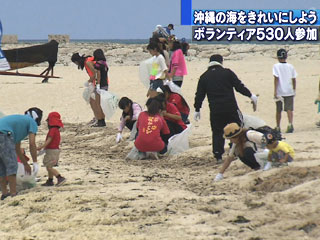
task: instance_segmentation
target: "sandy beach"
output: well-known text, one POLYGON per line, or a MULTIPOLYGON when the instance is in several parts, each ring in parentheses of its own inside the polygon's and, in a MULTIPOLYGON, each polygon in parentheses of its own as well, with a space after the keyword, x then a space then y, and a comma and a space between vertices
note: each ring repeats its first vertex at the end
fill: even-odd
MULTIPOLYGON (((277 61, 275 57, 277 48, 284 47, 289 49, 288 60, 295 68, 298 74, 294 116, 295 133, 283 135, 296 152, 295 160, 289 167, 275 168, 268 171, 252 171, 238 160, 234 162, 225 174, 225 179, 220 182, 212 181, 221 165, 216 164, 211 153, 211 133, 207 100, 203 103, 200 122, 193 122, 194 108, 191 108, 190 119, 193 125, 189 151, 159 160, 124 160, 134 143, 126 140, 130 134, 126 129, 123 135, 125 140, 116 145, 115 139, 121 113, 119 109, 107 123, 107 128, 92 128, 87 125, 93 115, 89 106, 82 98, 84 83, 88 78, 85 71, 80 71, 70 60, 72 53, 91 54, 97 47, 104 50, 110 66, 110 91, 120 97, 127 96, 144 107, 147 90, 139 80, 139 62, 150 57, 144 45, 129 45, 111 44, 107 45, 71 43, 59 46, 59 59, 55 68, 55 75, 62 79, 50 79, 48 84, 42 84, 40 78, 0 76, 0 110, 8 115, 22 113, 30 107, 36 106, 44 110, 44 119, 52 111, 59 111, 65 126, 61 134, 61 157, 58 169, 68 180, 61 187, 45 187, 39 186, 47 179, 45 167, 41 167, 39 174, 41 180, 35 188, 21 191, 18 196, 0 201, 0 240, 70 239, 74 240, 137 239, 161 239, 184 240, 188 239, 235 240, 299 240, 320 239, 320 150, 319 146, 320 130, 314 123, 320 119, 314 101, 318 95, 320 68, 319 45, 191 45, 190 54, 187 58, 188 75, 184 79, 182 92, 189 105, 193 106, 198 77, 206 70, 210 54, 219 53, 225 57, 224 66, 233 70, 252 92, 259 95, 257 112, 253 112, 249 98, 237 94, 239 107, 243 113, 262 118, 270 127, 275 127, 275 104, 273 98, 273 84, 272 67, 277 61)), ((19 70, 28 73, 41 73, 47 64, 43 64, 19 70)), ((37 143, 42 143, 48 133, 44 120, 37 137, 37 143)), ((287 116, 283 112, 281 126, 283 133, 287 126, 287 116)), ((4 45, 2 50, 20 46, 4 45)), ((22 146, 28 149, 28 143, 24 142, 22 146)), ((42 164, 43 156, 37 160, 42 164)))

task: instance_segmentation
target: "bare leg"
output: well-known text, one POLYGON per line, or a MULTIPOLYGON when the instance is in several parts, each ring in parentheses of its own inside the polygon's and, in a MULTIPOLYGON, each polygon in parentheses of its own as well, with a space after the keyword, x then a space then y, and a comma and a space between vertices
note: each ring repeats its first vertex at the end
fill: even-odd
POLYGON ((59 174, 59 172, 53 168, 51 168, 47 167, 47 169, 49 177, 50 178, 52 179, 54 175, 56 178, 59 174))
POLYGON ((8 176, 9 187, 10 189, 10 194, 11 196, 15 196, 16 194, 16 175, 10 175, 12 176, 8 176))
POLYGON ((277 127, 281 128, 280 127, 281 115, 281 112, 276 112, 276 121, 277 127))
POLYGON ((4 177, 0 177, 0 182, 2 194, 4 195, 8 193, 7 184, 6 178, 4 177))
MULTIPOLYGON (((96 94, 96 102, 95 100, 96 104, 97 114, 98 118, 96 119, 100 120, 105 119, 105 116, 101 107, 100 100, 101 102, 101 98, 99 94, 96 94)), ((104 91, 103 89, 102 91, 104 91)))
POLYGON ((289 110, 288 109, 287 113, 289 124, 292 124, 293 122, 293 111, 289 110))
POLYGON ((91 98, 90 99, 90 105, 93 112, 95 118, 98 119, 98 116, 96 108, 96 100, 95 100, 91 98))

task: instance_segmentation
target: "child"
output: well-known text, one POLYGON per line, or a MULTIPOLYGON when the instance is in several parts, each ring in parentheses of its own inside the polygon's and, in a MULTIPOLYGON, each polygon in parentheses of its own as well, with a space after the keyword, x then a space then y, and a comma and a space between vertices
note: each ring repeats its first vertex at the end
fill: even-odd
POLYGON ((161 108, 160 102, 153 98, 149 98, 146 104, 147 106, 147 111, 141 112, 138 118, 137 123, 138 135, 134 143, 136 148, 141 152, 158 152, 161 154, 165 154, 167 151, 167 146, 161 137, 170 133, 169 129, 165 120, 161 117, 159 113, 161 108))
POLYGON ((169 86, 167 85, 165 85, 160 88, 162 93, 164 93, 166 100, 166 101, 175 105, 181 114, 182 120, 185 124, 189 124, 190 123, 188 119, 189 113, 190 113, 190 109, 186 101, 180 94, 172 92, 169 86))
POLYGON ((182 120, 181 114, 174 104, 167 102, 163 93, 160 93, 154 98, 161 103, 161 114, 164 118, 169 128, 171 134, 167 135, 167 138, 164 138, 165 142, 168 143, 168 139, 172 136, 180 133, 185 129, 188 127, 186 125, 182 120))
POLYGON ((47 135, 45 143, 37 148, 38 151, 42 150, 40 149, 45 149, 45 155, 43 161, 44 165, 47 169, 48 173, 48 180, 41 186, 54 186, 53 179, 54 175, 57 179, 56 187, 62 184, 66 181, 66 179, 60 175, 60 174, 57 170, 53 168, 58 162, 60 153, 59 145, 61 140, 59 128, 64 126, 60 118, 61 118, 59 113, 57 112, 51 112, 48 116, 47 120, 49 131, 47 135))
POLYGON ((122 138, 122 132, 125 126, 130 129, 130 132, 132 130, 135 123, 138 118, 138 117, 142 110, 141 106, 139 104, 132 102, 132 100, 126 97, 122 97, 119 102, 118 104, 119 108, 123 110, 122 115, 120 121, 120 125, 118 131, 119 131, 117 135, 116 142, 119 143, 122 138))
POLYGON ((284 104, 284 109, 287 113, 289 123, 287 128, 286 133, 291 133, 294 131, 293 124, 293 119, 294 99, 296 91, 296 80, 297 74, 293 66, 286 62, 287 57, 287 53, 285 49, 279 49, 277 52, 277 57, 279 62, 273 66, 274 84, 274 97, 276 100, 276 130, 280 131, 281 111, 282 113, 283 106, 282 101, 284 104), (283 97, 283 102, 282 100, 283 97))
POLYGON ((277 140, 272 136, 271 135, 267 142, 267 148, 269 149, 268 160, 267 164, 265 165, 264 170, 269 170, 272 166, 272 160, 274 160, 277 164, 278 165, 284 163, 292 162, 294 157, 295 153, 292 147, 287 143, 283 141, 279 141, 277 140))
POLYGON ((168 69, 166 65, 164 57, 160 54, 160 49, 157 43, 153 42, 151 42, 147 47, 147 49, 153 57, 152 68, 150 74, 150 87, 147 94, 147 97, 153 97, 157 95, 156 90, 157 88, 162 86, 163 85, 163 81, 167 76, 168 69))
POLYGON ((169 70, 169 76, 172 80, 177 86, 181 87, 183 82, 183 77, 188 74, 187 73, 187 69, 183 53, 181 49, 181 45, 179 41, 175 40, 173 41, 169 41, 169 47, 172 52, 169 70))

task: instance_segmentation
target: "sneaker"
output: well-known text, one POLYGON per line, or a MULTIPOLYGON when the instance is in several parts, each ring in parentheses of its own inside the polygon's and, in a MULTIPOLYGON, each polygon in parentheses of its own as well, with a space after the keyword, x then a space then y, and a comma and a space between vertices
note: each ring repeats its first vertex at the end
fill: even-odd
POLYGON ((40 186, 54 186, 54 185, 53 181, 50 181, 48 180, 43 184, 40 186))
POLYGON ((62 177, 59 177, 58 179, 58 183, 57 181, 56 186, 59 186, 63 184, 64 182, 65 184, 66 178, 62 177))
POLYGON ((91 127, 105 127, 106 125, 105 121, 103 118, 102 120, 98 120, 95 124, 91 125, 91 127))
POLYGON ((288 125, 286 132, 287 133, 293 133, 294 130, 293 125, 288 125))
POLYGON ((88 122, 88 125, 93 125, 98 122, 97 121, 97 120, 98 119, 94 118, 92 120, 88 122))
POLYGON ((223 179, 223 174, 222 173, 218 173, 215 178, 214 181, 219 181, 223 179))
POLYGON ((6 193, 8 194, 2 194, 1 196, 1 200, 3 200, 10 196, 10 193, 6 193))

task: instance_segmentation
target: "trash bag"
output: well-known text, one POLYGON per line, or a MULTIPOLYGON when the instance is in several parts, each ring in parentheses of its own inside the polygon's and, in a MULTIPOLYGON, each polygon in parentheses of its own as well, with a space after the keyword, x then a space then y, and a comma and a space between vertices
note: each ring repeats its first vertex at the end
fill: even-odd
POLYGON ((36 174, 35 176, 32 172, 31 175, 25 173, 25 169, 23 164, 19 162, 18 163, 18 168, 16 176, 16 180, 17 188, 19 191, 22 190, 32 188, 36 186, 36 174))
POLYGON ((168 143, 168 149, 169 155, 173 155, 176 154, 181 153, 189 149, 189 136, 191 132, 192 126, 192 124, 188 124, 186 129, 180 133, 173 136, 169 138, 168 143))
POLYGON ((83 84, 85 85, 84 92, 83 90, 83 95, 82 95, 84 100, 89 104, 90 103, 90 99, 91 97, 94 101, 95 100, 95 96, 94 91, 95 89, 92 83, 85 82, 87 83, 83 84))
POLYGON ((107 120, 111 119, 111 118, 115 112, 118 106, 118 102, 119 100, 117 96, 111 92, 103 90, 101 90, 100 97, 100 104, 103 111, 107 120))
POLYGON ((180 87, 171 81, 167 80, 164 82, 164 85, 168 85, 171 91, 175 93, 177 93, 181 95, 181 87, 180 87))
POLYGON ((249 115, 243 114, 243 122, 244 126, 243 127, 247 129, 252 128, 258 128, 266 125, 265 121, 259 118, 249 115))
POLYGON ((140 80, 147 89, 149 89, 150 85, 150 75, 152 68, 153 57, 150 58, 146 60, 141 62, 139 66, 139 74, 140 80))
POLYGON ((127 160, 141 160, 146 158, 146 153, 140 152, 139 151, 134 145, 133 147, 126 157, 127 160))

